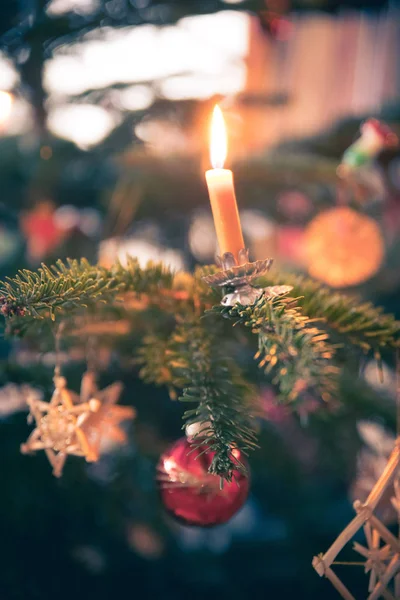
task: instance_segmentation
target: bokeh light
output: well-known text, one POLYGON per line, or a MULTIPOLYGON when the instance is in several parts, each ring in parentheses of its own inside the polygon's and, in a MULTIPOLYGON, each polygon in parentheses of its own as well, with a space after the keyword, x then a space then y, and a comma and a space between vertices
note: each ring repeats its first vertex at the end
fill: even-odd
POLYGON ((9 91, 13 89, 17 84, 19 80, 19 77, 17 72, 11 61, 4 57, 4 55, 0 53, 0 89, 9 91))
POLYGON ((73 139, 77 145, 84 149, 96 144, 103 140, 112 130, 115 124, 113 116, 107 111, 99 106, 81 104, 83 105, 63 105, 56 108, 51 111, 48 118, 49 126, 55 134, 63 138, 69 139, 73 139))
POLYGON ((136 86, 131 86, 125 89, 117 92, 118 100, 119 105, 124 109, 132 111, 143 110, 151 106, 155 98, 154 91, 148 86, 138 85, 136 86))
POLYGON ((72 11, 78 14, 82 15, 89 14, 95 11, 99 6, 99 0, 51 0, 47 8, 48 15, 60 15, 72 11))
POLYGON ((9 119, 11 114, 13 103, 13 95, 8 92, 0 90, 0 127, 5 125, 9 119))
MULTIPOLYGON (((92 39, 93 35, 82 41, 60 49, 46 65, 45 74, 45 87, 51 93, 57 95, 70 95, 83 93, 86 89, 99 89, 117 82, 135 82, 140 83, 152 80, 164 80, 168 77, 191 73, 203 77, 207 75, 211 77, 209 95, 225 92, 219 86, 218 78, 224 75, 226 68, 244 58, 247 48, 248 15, 228 11, 220 14, 183 18, 174 26, 166 26, 161 29, 151 25, 142 26, 138 28, 125 28, 123 32, 106 28, 101 31, 100 39, 92 39), (230 36, 220 36, 221 30, 230 30, 230 36), (127 60, 126 56, 139 57, 127 60)), ((237 78, 236 89, 240 90, 242 82, 242 71, 232 74, 237 78)))
POLYGON ((116 260, 120 261, 123 266, 127 266, 128 257, 135 257, 139 262, 140 266, 145 267, 149 261, 156 262, 161 262, 175 271, 179 271, 185 268, 185 263, 182 252, 160 246, 145 239, 135 238, 122 239, 114 238, 101 242, 99 250, 99 263, 105 266, 112 265, 116 260))
POLYGON ((201 262, 211 261, 216 253, 217 247, 217 243, 214 225, 211 215, 203 212, 201 212, 194 217, 189 229, 188 237, 190 249, 194 257, 201 262))

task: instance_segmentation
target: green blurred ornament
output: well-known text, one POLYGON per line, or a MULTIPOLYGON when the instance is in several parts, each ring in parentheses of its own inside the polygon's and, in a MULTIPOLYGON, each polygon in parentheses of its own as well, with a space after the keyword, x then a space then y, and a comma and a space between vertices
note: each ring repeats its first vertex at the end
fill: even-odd
POLYGON ((14 258, 21 246, 22 241, 20 236, 17 231, 10 228, 4 224, 0 224, 0 265, 4 265, 11 261, 14 258))

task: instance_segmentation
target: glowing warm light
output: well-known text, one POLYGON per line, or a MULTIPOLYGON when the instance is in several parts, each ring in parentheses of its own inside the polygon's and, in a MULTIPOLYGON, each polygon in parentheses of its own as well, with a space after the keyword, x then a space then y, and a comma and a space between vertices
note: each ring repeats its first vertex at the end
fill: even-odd
POLYGON ((121 242, 115 238, 111 238, 100 243, 99 252, 99 260, 103 266, 114 264, 117 259, 123 266, 127 266, 129 257, 136 257, 140 265, 144 268, 149 261, 156 262, 162 262, 175 272, 180 271, 185 269, 185 263, 182 255, 179 251, 156 245, 146 239, 134 238, 127 239, 121 242))
MULTIPOLYGON (((89 37, 62 47, 46 63, 44 71, 44 86, 51 96, 74 96, 90 89, 102 89, 120 82, 142 84, 156 80, 163 95, 184 98, 207 97, 211 97, 216 94, 233 95, 243 90, 246 82, 246 68, 244 63, 248 50, 248 36, 250 16, 245 13, 227 10, 216 14, 186 17, 178 21, 176 25, 158 27, 151 25, 136 27, 124 27, 124 32, 104 27, 89 37), (140 60, 126 60, 126 56, 140 56, 140 60), (229 31, 229 36, 221 36, 221 31, 229 31), (180 82, 183 89, 178 89, 180 82)), ((52 4, 71 5, 78 7, 100 0, 53 0, 52 4)))
POLYGON ((164 462, 164 469, 166 473, 170 473, 171 471, 175 470, 176 466, 176 464, 174 460, 172 459, 165 459, 164 462))
POLYGON ((133 111, 138 110, 143 110, 149 107, 153 103, 155 96, 154 92, 149 86, 141 85, 131 86, 119 92, 118 97, 119 103, 124 109, 133 111))
POLYGON ((0 125, 5 124, 8 120, 10 116, 12 108, 13 102, 13 95, 8 92, 0 91, 0 125))
POLYGON ((4 91, 8 91, 13 89, 18 83, 19 77, 13 63, 0 51, 0 89, 4 91))
POLYGON ((221 110, 218 105, 216 105, 213 112, 211 126, 210 155, 211 163, 214 169, 222 169, 227 156, 227 136, 224 118, 221 110))
POLYGON ((115 126, 115 119, 111 113, 99 106, 87 104, 64 104, 56 107, 50 111, 48 119, 48 125, 50 130, 58 136, 75 142, 80 148, 85 149, 99 143, 112 131, 115 126))
POLYGON ((51 1, 46 10, 48 14, 53 15, 61 15, 70 12, 74 12, 80 15, 90 14, 96 11, 98 8, 99 3, 98 0, 51 0, 51 1))
POLYGON ((223 117, 220 109, 217 105, 214 109, 211 128, 210 157, 213 168, 206 172, 206 180, 209 193, 214 222, 221 256, 227 253, 231 254, 238 264, 241 256, 241 252, 245 247, 241 227, 238 209, 236 201, 232 171, 223 168, 227 153, 227 136, 223 117))

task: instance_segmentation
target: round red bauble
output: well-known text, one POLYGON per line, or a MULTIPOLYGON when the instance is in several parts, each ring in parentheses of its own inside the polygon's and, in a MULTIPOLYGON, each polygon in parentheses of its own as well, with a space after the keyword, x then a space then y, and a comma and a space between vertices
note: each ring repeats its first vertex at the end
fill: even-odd
MULTIPOLYGON (((209 527, 227 522, 242 506, 246 500, 249 489, 249 481, 247 476, 239 470, 233 470, 232 481, 223 481, 222 490, 220 484, 220 477, 207 473, 215 452, 204 452, 205 448, 201 447, 194 449, 186 438, 182 438, 165 451, 159 461, 157 468, 157 480, 162 501, 167 511, 177 519, 187 525, 209 527)), ((234 457, 248 468, 244 457, 238 450, 233 450, 234 457)))

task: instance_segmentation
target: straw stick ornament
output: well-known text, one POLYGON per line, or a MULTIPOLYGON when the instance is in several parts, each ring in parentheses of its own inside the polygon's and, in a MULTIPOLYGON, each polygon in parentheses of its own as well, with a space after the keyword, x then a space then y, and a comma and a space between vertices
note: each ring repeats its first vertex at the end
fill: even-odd
POLYGON ((327 578, 345 600, 356 600, 352 594, 330 567, 334 564, 364 564, 365 572, 370 574, 367 600, 376 600, 383 597, 387 600, 393 600, 400 599, 400 362, 397 356, 397 410, 398 430, 394 448, 382 474, 371 491, 365 503, 356 500, 353 505, 356 515, 334 542, 327 552, 313 558, 312 565, 319 575, 327 578), (394 489, 394 495, 391 500, 393 506, 398 513, 399 529, 399 537, 394 536, 379 518, 374 513, 384 493, 391 485, 394 489), (367 548, 354 541, 353 549, 364 559, 362 563, 341 562, 334 563, 338 555, 344 547, 358 532, 363 527, 367 543, 367 548))

